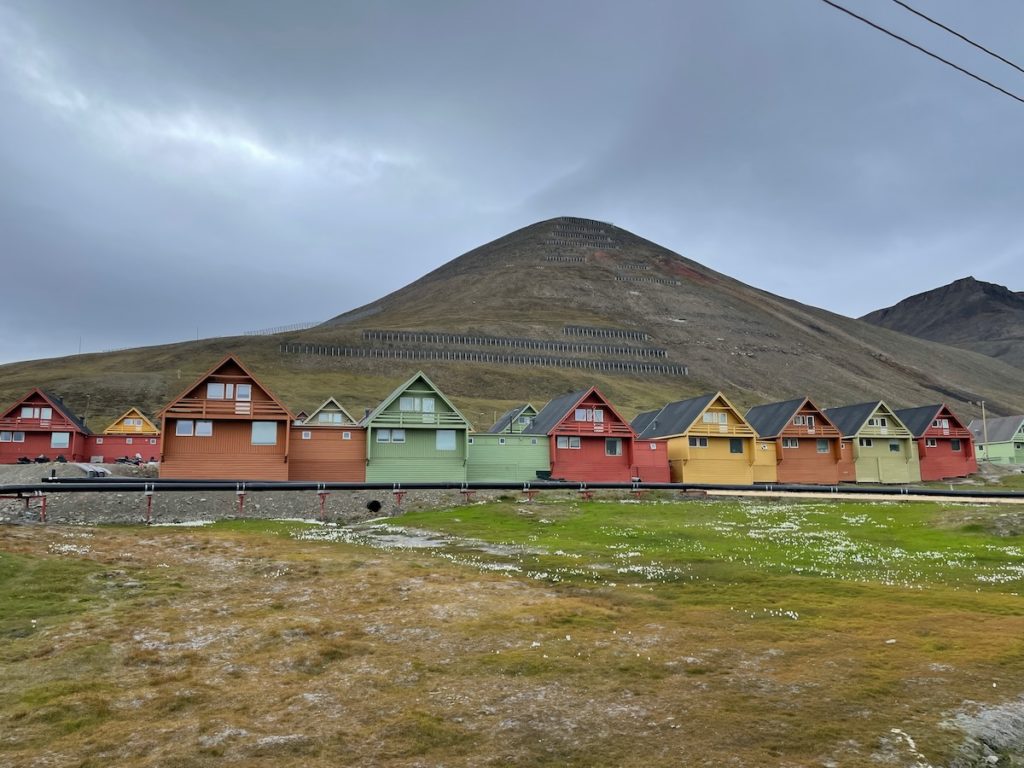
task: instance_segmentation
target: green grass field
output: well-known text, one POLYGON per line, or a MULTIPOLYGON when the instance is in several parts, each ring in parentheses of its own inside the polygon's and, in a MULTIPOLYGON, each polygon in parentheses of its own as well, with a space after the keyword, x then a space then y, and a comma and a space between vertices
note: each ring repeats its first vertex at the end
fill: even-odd
POLYGON ((737 501, 678 502, 653 498, 645 502, 523 503, 515 499, 414 514, 353 528, 288 522, 232 520, 200 528, 0 527, 0 765, 285 765, 513 766, 600 765, 878 766, 981 765, 986 749, 970 733, 981 733, 1002 766, 1024 760, 1024 546, 1021 511, 995 506, 737 501), (1003 732, 984 731, 993 714, 1007 714, 1003 732))

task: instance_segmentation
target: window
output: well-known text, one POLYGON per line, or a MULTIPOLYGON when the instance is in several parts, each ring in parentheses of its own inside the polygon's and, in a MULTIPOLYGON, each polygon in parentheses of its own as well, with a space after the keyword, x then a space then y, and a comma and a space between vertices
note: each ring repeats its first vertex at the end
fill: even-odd
POLYGON ((434 406, 435 402, 433 397, 403 396, 399 398, 399 411, 433 413, 435 410, 434 406))
POLYGON ((252 428, 251 441, 252 445, 277 445, 277 423, 272 421, 253 421, 252 428))
POLYGON ((859 445, 862 447, 873 447, 873 440, 870 438, 859 438, 859 445))
POLYGON ((556 439, 556 447, 559 449, 568 449, 568 436, 558 436, 556 439))
POLYGON ((391 443, 402 443, 406 442, 406 433, 405 429, 391 429, 391 443))
POLYGON ((194 422, 191 420, 179 420, 176 422, 175 435, 178 436, 192 436, 194 433, 194 422))
POLYGON ((132 445, 133 443, 133 438, 129 437, 127 438, 126 439, 126 445, 132 445))
POLYGON ((150 438, 149 440, 149 444, 155 446, 157 443, 157 439, 155 438, 150 438))
POLYGON ((1018 450, 1024 449, 1024 443, 1014 443, 1014 447, 1017 451, 1018 450))
POLYGON ((538 439, 536 438, 531 438, 530 440, 530 444, 533 445, 537 445, 538 443, 538 439))
POLYGON ((236 386, 235 399, 243 401, 250 401, 251 399, 252 384, 239 384, 236 386))
POLYGON ((342 440, 351 440, 351 432, 349 431, 346 431, 342 432, 342 440))
POLYGON ((704 448, 708 447, 708 437, 690 437, 688 442, 690 447, 697 447, 704 448))
POLYGON ((622 442, 621 438, 606 438, 605 443, 605 450, 606 456, 622 456, 622 442))
POLYGON ((70 432, 53 432, 51 435, 51 448, 68 448, 70 443, 70 432))
POLYGON ((225 384, 217 382, 209 382, 207 385, 207 399, 225 399, 225 384))
POLYGON ((961 452, 961 439, 950 439, 950 450, 953 452, 961 452))
POLYGON ((806 421, 804 415, 796 415, 793 420, 793 424, 797 426, 801 426, 805 425, 806 421))
POLYGON ((603 423, 603 410, 599 408, 577 408, 575 411, 575 420, 579 422, 592 422, 603 423))
POLYGON ((376 443, 389 443, 391 440, 391 429, 378 429, 376 432, 376 443))
POLYGON ((5 432, 0 432, 0 442, 12 442, 13 436, 12 432, 7 431, 5 432))
POLYGON ((730 454, 743 454, 744 450, 743 439, 739 438, 730 438, 729 444, 730 454))
POLYGON ((889 453, 901 453, 901 448, 900 441, 896 440, 889 440, 889 453))
POLYGON ((925 443, 927 448, 932 448, 937 447, 937 439, 933 438, 926 438, 925 443))
POLYGON ((657 450, 657 444, 653 442, 649 444, 650 450, 657 450))
POLYGON ((301 434, 301 439, 306 440, 310 440, 312 436, 312 435, 311 431, 302 431, 301 434))
POLYGON ((101 437, 97 437, 95 442, 96 442, 97 445, 102 445, 103 443, 103 438, 101 437))
POLYGON ((797 438, 788 437, 783 439, 783 449, 792 449, 799 448, 799 439, 797 438))
POLYGON ((523 426, 527 426, 531 425, 533 421, 533 417, 524 415, 518 417, 518 423, 523 426))
POLYGON ((342 414, 339 412, 320 412, 317 418, 318 423, 329 424, 342 424, 342 414))
POLYGON ((576 436, 569 436, 569 449, 581 449, 581 441, 580 437, 576 436))
POLYGON ((52 408, 48 407, 28 406, 24 406, 21 410, 21 418, 34 419, 39 419, 48 420, 52 418, 52 408))
MULTIPOLYGON (((436 430, 435 445, 437 451, 452 451, 456 450, 456 430, 436 430)), ((404 439, 404 430, 403 432, 403 441, 404 439)))
POLYGON ((936 419, 932 422, 932 426, 936 428, 947 429, 949 428, 949 421, 947 417, 942 419, 936 419))
POLYGON ((498 445, 505 445, 506 443, 506 438, 502 437, 501 436, 498 440, 498 445))
POLYGON ((887 427, 887 417, 872 417, 867 420, 867 426, 873 426, 883 428, 887 427))
POLYGON ((200 420, 195 422, 195 436, 209 437, 213 435, 213 422, 208 420, 200 420))
POLYGON ((473 445, 474 443, 474 439, 473 437, 469 437, 468 439, 468 443, 469 445, 473 445))
POLYGON ((815 425, 815 420, 813 415, 806 415, 806 425, 809 431, 814 431, 815 425))
POLYGON ((820 454, 826 454, 830 452, 830 445, 828 439, 823 439, 819 438, 816 442, 816 452, 820 454))
POLYGON ((728 421, 728 415, 724 412, 713 412, 709 411, 704 413, 702 419, 703 423, 712 424, 727 425, 728 421))

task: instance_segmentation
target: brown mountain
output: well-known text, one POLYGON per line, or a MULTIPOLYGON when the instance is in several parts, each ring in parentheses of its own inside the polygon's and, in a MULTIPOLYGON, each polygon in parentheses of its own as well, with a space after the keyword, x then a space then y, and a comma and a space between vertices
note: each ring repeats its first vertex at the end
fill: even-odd
POLYGON ((557 394, 593 384, 599 386, 627 414, 719 388, 742 406, 808 394, 824 407, 881 398, 896 408, 945 401, 969 418, 978 411, 972 403, 985 399, 993 414, 1024 411, 1018 370, 990 357, 911 337, 760 291, 608 223, 564 217, 533 224, 466 253, 394 293, 308 330, 271 337, 237 337, 0 366, 0 401, 9 402, 33 385, 52 388, 97 428, 132 404, 153 412, 224 353, 235 352, 293 408, 308 410, 333 394, 354 414, 374 405, 411 372, 422 367, 480 428, 517 401, 541 404, 557 394))
POLYGON ((868 313, 861 320, 910 335, 959 347, 982 353, 1019 367, 1024 367, 1024 292, 1014 292, 1003 286, 966 277, 939 288, 912 296, 893 306, 868 313))

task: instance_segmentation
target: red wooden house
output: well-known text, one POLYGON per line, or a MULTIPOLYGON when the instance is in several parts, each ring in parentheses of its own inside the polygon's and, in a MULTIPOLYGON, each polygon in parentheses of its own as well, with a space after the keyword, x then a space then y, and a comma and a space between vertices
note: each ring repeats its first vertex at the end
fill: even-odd
POLYGON ((67 461, 78 462, 87 460, 87 442, 91 432, 85 425, 63 402, 60 398, 36 387, 0 415, 0 463, 11 464, 23 459, 35 459, 42 457, 51 461, 63 456, 67 461))
POLYGON ((566 394, 552 400, 535 416, 532 424, 523 430, 523 434, 549 435, 550 440, 551 478, 584 482, 627 482, 635 478, 648 482, 669 482, 667 453, 664 443, 649 441, 636 442, 634 430, 595 388, 566 394))
POLYGON ((746 412, 746 419, 762 440, 774 448, 778 483, 834 485, 844 481, 852 482, 856 480, 850 441, 844 441, 839 431, 821 410, 806 397, 783 402, 755 406, 746 412))
POLYGON ((160 459, 160 477, 173 478, 259 480, 288 480, 290 429, 294 416, 236 357, 228 356, 194 382, 159 412, 162 437, 162 453, 160 459))
POLYGON ((968 476, 978 471, 972 434, 947 406, 941 404, 895 411, 897 416, 911 432, 917 443, 920 463, 921 479, 925 481, 968 476))

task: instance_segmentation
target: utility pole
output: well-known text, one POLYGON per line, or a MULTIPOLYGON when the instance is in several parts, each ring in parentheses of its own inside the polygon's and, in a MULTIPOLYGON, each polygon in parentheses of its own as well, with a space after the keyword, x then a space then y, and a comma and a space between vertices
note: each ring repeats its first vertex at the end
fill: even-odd
POLYGON ((987 421, 986 417, 985 402, 983 399, 981 402, 983 427, 983 461, 989 461, 988 444, 987 421))

